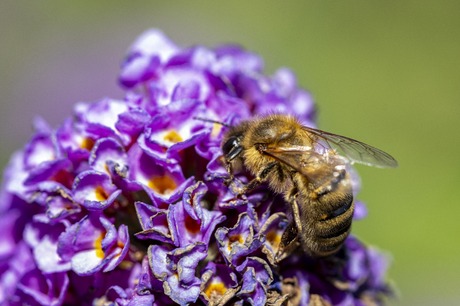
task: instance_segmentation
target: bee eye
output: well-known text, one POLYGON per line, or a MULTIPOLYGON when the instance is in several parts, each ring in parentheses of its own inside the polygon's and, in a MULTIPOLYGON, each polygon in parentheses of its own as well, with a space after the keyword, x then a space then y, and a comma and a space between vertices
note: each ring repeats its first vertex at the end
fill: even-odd
POLYGON ((222 148, 223 154, 224 152, 225 157, 228 161, 232 160, 238 156, 241 152, 243 148, 240 144, 240 139, 236 136, 232 136, 223 144, 222 148))

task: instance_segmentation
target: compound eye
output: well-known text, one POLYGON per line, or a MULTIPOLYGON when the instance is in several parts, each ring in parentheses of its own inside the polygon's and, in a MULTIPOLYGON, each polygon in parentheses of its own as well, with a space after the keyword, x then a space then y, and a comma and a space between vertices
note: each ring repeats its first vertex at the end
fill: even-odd
POLYGON ((222 149, 226 159, 229 161, 233 159, 238 156, 241 152, 243 148, 240 144, 240 139, 236 136, 232 136, 223 144, 222 149))
POLYGON ((223 154, 227 156, 233 148, 239 145, 238 137, 234 136, 232 136, 226 141, 222 147, 223 154))

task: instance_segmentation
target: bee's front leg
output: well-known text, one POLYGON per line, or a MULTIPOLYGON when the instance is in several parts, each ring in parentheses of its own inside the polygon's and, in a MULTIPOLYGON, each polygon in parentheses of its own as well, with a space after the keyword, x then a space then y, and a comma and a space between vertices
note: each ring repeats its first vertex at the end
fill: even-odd
POLYGON ((230 185, 235 179, 233 172, 232 165, 230 162, 227 162, 225 165, 226 170, 229 175, 229 177, 224 180, 224 184, 227 186, 231 186, 230 185))
POLYGON ((245 184, 233 174, 233 170, 232 163, 228 161, 225 165, 227 172, 229 176, 224 179, 224 183, 227 187, 231 189, 233 193, 238 195, 242 192, 239 191, 243 188, 244 188, 245 184))

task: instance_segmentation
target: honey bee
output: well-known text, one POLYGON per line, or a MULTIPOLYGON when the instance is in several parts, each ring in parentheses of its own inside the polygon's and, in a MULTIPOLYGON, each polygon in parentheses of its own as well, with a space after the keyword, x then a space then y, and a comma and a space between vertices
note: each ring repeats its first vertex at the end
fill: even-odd
POLYGON ((234 180, 233 170, 237 167, 244 167, 255 177, 237 192, 244 193, 264 182, 274 191, 283 195, 290 208, 292 219, 282 235, 279 250, 276 257, 280 260, 300 245, 305 253, 313 257, 325 257, 338 252, 350 232, 354 207, 350 167, 353 162, 378 167, 397 167, 397 161, 387 153, 357 140, 304 126, 293 116, 281 114, 274 114, 242 122, 228 130, 222 143, 222 149, 227 169, 230 175, 230 181, 234 180))

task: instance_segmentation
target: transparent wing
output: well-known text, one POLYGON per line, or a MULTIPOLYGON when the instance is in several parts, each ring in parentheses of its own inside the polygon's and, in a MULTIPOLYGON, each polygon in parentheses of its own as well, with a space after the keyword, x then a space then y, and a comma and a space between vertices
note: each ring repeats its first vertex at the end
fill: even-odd
POLYGON ((267 147, 262 151, 268 155, 287 165, 305 176, 312 181, 317 181, 319 176, 330 177, 336 170, 337 165, 338 166, 344 165, 349 161, 338 154, 323 154, 315 151, 308 147, 300 146, 294 146, 290 147, 267 147))
POLYGON ((327 143, 328 146, 338 150, 338 153, 350 160, 350 161, 370 166, 381 167, 397 167, 398 165, 397 161, 389 154, 379 149, 354 139, 343 136, 304 126, 303 128, 309 138, 311 138, 313 143, 318 140, 322 140, 327 143))

